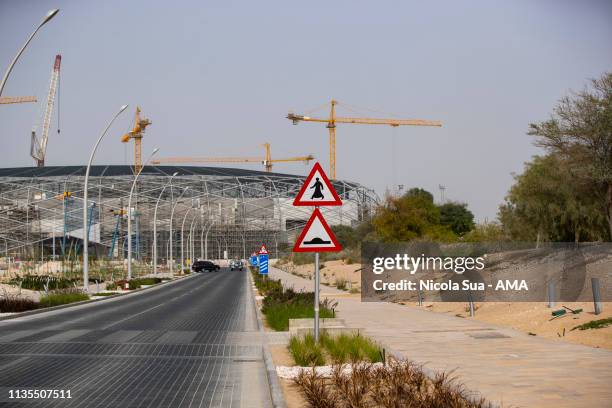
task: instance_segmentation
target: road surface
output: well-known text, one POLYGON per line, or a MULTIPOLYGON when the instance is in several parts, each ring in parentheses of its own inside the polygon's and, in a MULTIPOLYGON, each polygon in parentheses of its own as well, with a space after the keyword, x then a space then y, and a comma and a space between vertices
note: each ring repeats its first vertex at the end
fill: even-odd
POLYGON ((134 294, 55 311, 0 322, 0 407, 14 407, 55 406, 64 407, 271 407, 267 378, 247 273, 223 269, 219 272, 200 274, 134 294), (70 390, 70 399, 9 400, 10 390, 70 390))

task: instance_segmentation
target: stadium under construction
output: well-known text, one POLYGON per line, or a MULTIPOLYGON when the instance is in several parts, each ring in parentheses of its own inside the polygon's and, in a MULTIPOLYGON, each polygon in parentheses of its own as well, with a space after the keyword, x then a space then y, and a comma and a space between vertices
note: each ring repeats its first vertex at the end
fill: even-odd
MULTIPOLYGON (((217 259, 246 258, 262 244, 266 244, 274 257, 290 250, 289 246, 310 215, 310 208, 292 206, 292 201, 306 177, 233 168, 177 166, 146 166, 136 182, 129 209, 128 202, 134 178, 133 167, 124 165, 91 166, 88 187, 88 231, 90 255, 98 259, 121 260, 127 256, 127 223, 131 216, 132 250, 134 259, 143 263, 150 263, 155 252, 160 266, 172 259, 176 262, 194 258, 217 259), (152 247, 156 233, 157 251, 152 247)), ((52 259, 79 259, 84 235, 83 212, 84 166, 48 166, 48 167, 0 168, 0 252, 14 259, 41 261, 52 259)), ((342 206, 325 208, 322 212, 330 225, 355 225, 371 216, 373 208, 379 199, 373 191, 356 183, 336 180, 333 184, 343 202, 342 206)))

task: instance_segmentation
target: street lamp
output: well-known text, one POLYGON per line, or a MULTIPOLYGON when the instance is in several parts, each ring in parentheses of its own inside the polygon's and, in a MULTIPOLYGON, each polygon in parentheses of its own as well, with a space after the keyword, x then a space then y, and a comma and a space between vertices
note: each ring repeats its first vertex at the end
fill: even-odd
POLYGON ((207 227, 206 231, 204 244, 205 246, 204 255, 204 259, 209 259, 208 256, 208 234, 210 230, 214 223, 214 220, 211 220, 211 224, 207 227))
POLYGON ((208 226, 208 221, 207 221, 202 224, 201 224, 200 243, 200 258, 205 259, 206 259, 204 256, 204 235, 206 231, 206 227, 208 226))
POLYGON ((189 190, 189 186, 183 190, 183 191, 174 204, 172 208, 170 217, 169 234, 169 252, 170 268, 170 272, 173 273, 174 271, 174 267, 173 244, 173 215, 176 207, 183 195, 189 190))
POLYGON ((194 235, 196 234, 193 234, 194 230, 194 225, 197 220, 197 217, 193 217, 193 218, 190 225, 188 239, 188 255, 191 260, 192 263, 194 259, 194 235))
POLYGON ((170 177, 168 184, 164 186, 157 200, 156 205, 154 210, 153 229, 153 273, 156 274, 157 272, 157 227, 156 229, 157 223, 157 213, 159 204, 162 196, 165 190, 172 182, 173 178, 180 173, 176 172, 170 177))
POLYGON ((84 289, 87 293, 89 291, 88 284, 88 224, 87 204, 88 194, 88 180, 90 172, 90 168, 95 154, 99 144, 115 120, 129 105, 123 105, 110 121, 96 142, 91 153, 87 167, 84 184, 83 203, 83 281, 84 289))
POLYGON ((187 216, 191 211, 194 207, 190 207, 185 214, 185 215, 182 222, 181 233, 181 273, 183 272, 184 268, 184 227, 187 216))
POLYGON ((30 36, 26 42, 19 51, 12 61, 4 75, 0 84, 0 96, 1 96, 6 82, 15 64, 25 49, 42 26, 52 19, 59 11, 59 9, 51 9, 45 16, 38 26, 30 36))
POLYGON ((127 281, 131 280, 132 276, 132 245, 131 220, 132 216, 131 205, 132 198, 136 183, 145 166, 147 165, 152 158, 159 150, 159 148, 155 148, 136 175, 132 184, 128 201, 128 274, 127 281))

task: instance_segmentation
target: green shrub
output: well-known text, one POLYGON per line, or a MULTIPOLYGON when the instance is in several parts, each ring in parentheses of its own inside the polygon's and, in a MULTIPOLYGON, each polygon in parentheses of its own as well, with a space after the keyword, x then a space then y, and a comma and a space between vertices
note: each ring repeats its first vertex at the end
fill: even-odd
MULTIPOLYGON (((300 318, 314 318, 314 292, 295 292, 292 288, 284 289, 280 280, 271 279, 266 276, 259 275, 258 272, 252 271, 254 283, 260 294, 265 296, 262 303, 262 313, 266 316, 266 320, 271 328, 277 331, 288 331, 289 319, 300 318)), ((336 304, 326 298, 320 305, 320 318, 330 318, 335 316, 334 308, 336 304)))
POLYGON ((129 290, 133 290, 138 289, 141 287, 141 283, 139 280, 135 279, 128 281, 129 289, 129 290))
MULTIPOLYGON (((262 310, 270 327, 276 331, 287 331, 289 327, 289 319, 306 318, 314 318, 314 310, 313 305, 293 304, 279 304, 269 307, 267 307, 265 311, 262 310)), ((321 308, 319 313, 321 318, 330 318, 334 317, 334 312, 331 310, 321 308)))
POLYGON ((93 296, 100 296, 98 297, 105 296, 109 296, 116 295, 116 293, 110 292, 100 292, 92 295, 93 296))
POLYGON ((88 300, 90 296, 78 290, 66 290, 64 291, 52 292, 47 295, 41 297, 40 302, 40 306, 44 307, 48 307, 60 305, 67 304, 80 301, 88 300))
POLYGON ((604 328, 610 325, 612 325, 612 318, 603 318, 605 319, 601 319, 595 320, 582 324, 571 329, 571 331, 578 329, 579 330, 597 329, 604 328))
POLYGON ((313 335, 309 333, 303 336, 292 336, 289 343, 288 348, 296 364, 301 366, 324 365, 328 356, 334 364, 340 364, 366 362, 382 362, 382 348, 369 338, 358 334, 342 334, 335 336, 328 335, 324 333, 321 336, 319 344, 315 343, 313 335))
MULTIPOLYGON (((141 286, 146 285, 148 286, 160 283, 162 281, 161 278, 136 278, 138 279, 133 279, 129 281, 128 280, 129 290, 133 290, 141 288, 141 286)), ((124 287, 124 282, 126 281, 120 281, 122 284, 123 282, 122 287, 124 287)))
POLYGON ((45 286, 48 282, 48 290, 53 290, 71 288, 77 280, 75 279, 67 279, 62 277, 37 275, 25 275, 22 277, 16 276, 8 283, 17 286, 21 285, 21 288, 26 289, 40 291, 45 290, 45 286))
POLYGON ((271 293, 278 292, 282 293, 283 287, 281 281, 268 278, 267 276, 261 275, 259 274, 257 269, 253 268, 251 270, 254 282, 255 285, 261 295, 265 296, 271 293))
POLYGON ((321 343, 334 363, 339 364, 350 362, 354 363, 364 361, 368 361, 373 363, 382 361, 382 349, 374 341, 367 337, 357 334, 341 334, 337 336, 331 336, 324 333, 321 337, 321 343))
POLYGON ((337 289, 342 290, 346 290, 348 282, 346 279, 342 278, 337 278, 335 282, 335 285, 337 289))
POLYGON ((139 281, 140 285, 152 285, 160 283, 162 280, 161 278, 153 277, 149 278, 140 278, 136 280, 139 281))
POLYGON ((288 345, 289 351, 297 365, 305 367, 306 366, 318 366, 325 365, 325 359, 321 345, 316 343, 312 334, 307 334, 303 337, 293 336, 291 337, 288 345))
POLYGON ((117 290, 117 284, 114 282, 110 282, 106 284, 106 290, 117 290))
MULTIPOLYGON (((284 290, 279 290, 272 291, 263 299, 262 306, 262 313, 266 316, 266 320, 271 328, 277 331, 284 331, 288 330, 289 324, 289 319, 302 318, 314 318, 314 292, 296 292, 291 288, 284 290)), ((334 309, 337 303, 326 299, 320 303, 320 318, 330 318, 335 317, 335 313, 334 309)))

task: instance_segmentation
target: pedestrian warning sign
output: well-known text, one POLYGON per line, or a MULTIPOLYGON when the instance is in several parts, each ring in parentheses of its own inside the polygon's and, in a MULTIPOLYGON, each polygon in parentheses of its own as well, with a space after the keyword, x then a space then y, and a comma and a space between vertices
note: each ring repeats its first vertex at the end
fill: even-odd
POLYGON ((331 229, 323 217, 321 212, 319 209, 315 209, 303 230, 294 245, 293 252, 337 252, 342 250, 341 246, 338 242, 331 229))
POLYGON ((314 164, 312 169, 294 200, 293 205, 296 206, 338 206, 342 205, 342 202, 327 176, 318 162, 314 164))

